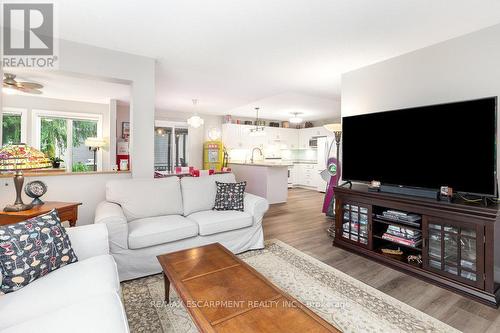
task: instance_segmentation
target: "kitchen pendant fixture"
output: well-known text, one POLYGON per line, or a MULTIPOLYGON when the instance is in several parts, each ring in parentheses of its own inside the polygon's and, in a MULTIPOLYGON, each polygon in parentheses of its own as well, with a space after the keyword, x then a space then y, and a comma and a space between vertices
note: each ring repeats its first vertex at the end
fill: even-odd
POLYGON ((265 134, 265 127, 260 124, 262 124, 260 120, 259 119, 259 107, 256 107, 255 110, 256 110, 256 114, 255 127, 251 128, 250 131, 249 135, 252 136, 264 136, 265 134))
POLYGON ((197 105, 198 101, 197 99, 193 99, 192 102, 193 102, 193 106, 195 111, 194 115, 187 119, 187 122, 189 126, 194 128, 198 128, 204 124, 204 120, 200 117, 198 116, 197 109, 197 105))
POLYGON ((294 124, 298 124, 302 123, 303 119, 297 115, 303 114, 300 112, 292 112, 292 114, 293 116, 289 119, 290 123, 294 124))

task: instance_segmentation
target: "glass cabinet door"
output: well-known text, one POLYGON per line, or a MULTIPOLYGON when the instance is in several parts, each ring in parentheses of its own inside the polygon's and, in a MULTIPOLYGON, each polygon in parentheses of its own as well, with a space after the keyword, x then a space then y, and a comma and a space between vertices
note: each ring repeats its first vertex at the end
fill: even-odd
POLYGON ((427 269, 438 271, 439 273, 468 284, 482 288, 484 283, 483 278, 483 267, 478 256, 483 250, 483 232, 481 228, 474 225, 458 223, 434 218, 427 218, 427 241, 424 248, 424 264, 427 269))
POLYGON ((342 233, 341 238, 344 240, 348 240, 364 247, 369 247, 369 223, 370 207, 361 205, 355 203, 343 202, 341 209, 342 233))

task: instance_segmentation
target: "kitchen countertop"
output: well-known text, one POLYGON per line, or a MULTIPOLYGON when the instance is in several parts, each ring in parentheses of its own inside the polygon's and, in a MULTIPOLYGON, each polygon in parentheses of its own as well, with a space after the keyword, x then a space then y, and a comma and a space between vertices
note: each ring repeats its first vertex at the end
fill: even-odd
POLYGON ((305 160, 302 160, 298 161, 294 161, 290 163, 297 164, 318 164, 317 161, 309 161, 305 160))
POLYGON ((228 164, 243 165, 253 166, 268 167, 284 167, 293 166, 293 163, 283 162, 269 162, 261 161, 257 161, 253 163, 247 162, 228 162, 228 164))

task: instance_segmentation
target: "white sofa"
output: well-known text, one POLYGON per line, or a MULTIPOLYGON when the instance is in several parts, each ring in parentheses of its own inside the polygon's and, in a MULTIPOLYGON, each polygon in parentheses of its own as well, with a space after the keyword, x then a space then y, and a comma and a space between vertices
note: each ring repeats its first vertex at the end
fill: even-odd
POLYGON ((110 247, 110 251, 117 263, 120 281, 132 279, 162 272, 156 256, 161 254, 217 242, 222 244, 234 253, 240 253, 245 251, 264 247, 263 238, 262 219, 269 206, 267 200, 245 192, 244 201, 244 211, 212 211, 215 202, 216 190, 215 181, 226 182, 236 182, 233 173, 201 177, 173 177, 157 179, 133 179, 109 181, 106 186, 106 201, 99 204, 96 210, 95 224, 104 224, 108 227, 110 247))
POLYGON ((20 290, 0 296, 0 332, 5 333, 21 332, 56 333, 85 333, 91 332, 114 333, 129 332, 127 320, 120 297, 120 288, 116 265, 109 252, 107 230, 103 225, 90 225, 66 229, 75 252, 79 261, 61 268, 43 277, 36 280, 20 290))

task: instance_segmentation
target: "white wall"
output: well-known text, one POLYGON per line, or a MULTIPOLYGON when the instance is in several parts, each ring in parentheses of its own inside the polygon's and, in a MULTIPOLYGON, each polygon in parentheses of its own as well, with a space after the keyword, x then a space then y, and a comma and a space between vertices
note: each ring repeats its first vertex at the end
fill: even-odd
MULTIPOLYGON (((33 180, 41 180, 47 184, 48 190, 46 194, 41 199, 45 201, 83 202, 79 209, 79 215, 77 225, 83 225, 93 223, 95 208, 97 204, 105 199, 105 184, 108 180, 132 178, 130 173, 110 174, 104 174, 77 175, 49 176, 25 177, 25 184, 33 180)), ((7 204, 12 204, 15 200, 15 190, 13 182, 13 178, 0 178, 0 210, 7 204)), ((26 196, 23 190, 22 194, 24 203, 29 203, 32 199, 26 196)))
POLYGON ((369 66, 342 75, 342 117, 346 116, 423 105, 473 99, 483 97, 500 95, 500 24, 492 27, 425 48, 369 66))
MULTIPOLYGON (((347 73, 342 76, 342 117, 347 116, 424 105, 457 101, 500 95, 500 24, 492 27, 425 48, 379 63, 347 73)), ((496 281, 500 281, 500 266, 496 265, 496 281)), ((500 256, 500 246, 495 251, 495 257, 500 256)), ((452 126, 452 118, 449 125, 452 126)))
MULTIPOLYGON (((500 24, 492 27, 425 48, 366 67, 342 75, 342 117, 346 116, 425 105, 474 99, 483 97, 500 96, 500 24)), ((497 170, 500 170, 500 154, 498 154, 497 170)), ((499 122, 496 127, 500 129, 500 117, 498 117, 499 122)))

